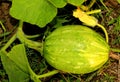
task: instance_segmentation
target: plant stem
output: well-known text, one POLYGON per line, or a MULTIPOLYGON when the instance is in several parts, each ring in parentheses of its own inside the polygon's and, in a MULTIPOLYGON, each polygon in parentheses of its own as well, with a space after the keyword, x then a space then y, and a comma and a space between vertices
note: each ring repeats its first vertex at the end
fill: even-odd
POLYGON ((22 29, 23 25, 23 21, 19 21, 19 26, 17 27, 22 29))
POLYGON ((97 0, 91 0, 88 6, 88 10, 93 6, 96 1, 97 0))
POLYGON ((81 5, 80 8, 85 11, 89 10, 88 9, 88 7, 83 5, 81 5))
POLYGON ((22 43, 23 43, 29 47, 34 49, 38 51, 42 54, 43 47, 43 43, 41 42, 33 41, 27 38, 22 29, 23 25, 23 22, 21 21, 20 20, 18 29, 17 33, 17 37, 21 42, 22 43))
POLYGON ((97 24, 97 26, 101 28, 104 32, 105 34, 107 44, 109 41, 108 42, 109 38, 108 40, 108 34, 105 28, 105 26, 104 28, 101 24, 97 24))
POLYGON ((111 51, 120 53, 120 49, 111 48, 110 47, 111 51))
POLYGON ((110 11, 103 2, 103 0, 100 0, 100 1, 107 11, 110 12, 110 11))
POLYGON ((37 76, 37 75, 31 68, 29 64, 30 63, 27 64, 29 69, 30 77, 34 82, 41 82, 41 81, 37 76))
POLYGON ((37 78, 41 78, 48 77, 52 75, 54 75, 60 72, 57 70, 53 70, 53 71, 40 75, 37 76, 37 78))
POLYGON ((16 34, 14 34, 10 39, 1 50, 5 51, 11 44, 12 43, 14 42, 16 38, 16 34))
POLYGON ((0 20, 0 23, 2 27, 2 28, 4 31, 5 33, 6 31, 6 30, 4 26, 0 20))
POLYGON ((12 32, 6 32, 1 34, 0 33, 0 38, 10 34, 12 32))
POLYGON ((86 14, 89 14, 87 15, 91 14, 98 13, 102 11, 99 9, 98 10, 94 10, 86 12, 86 14))
POLYGON ((84 11, 88 11, 94 4, 96 1, 97 0, 91 0, 88 6, 81 5, 80 8, 84 10, 84 11))
POLYGON ((37 35, 25 35, 26 38, 35 38, 40 36, 40 34, 35 34, 37 35))

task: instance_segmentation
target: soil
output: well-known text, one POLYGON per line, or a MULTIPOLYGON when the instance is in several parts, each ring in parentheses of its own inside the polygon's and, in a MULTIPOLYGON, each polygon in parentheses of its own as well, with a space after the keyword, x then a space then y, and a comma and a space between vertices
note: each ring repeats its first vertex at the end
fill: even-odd
MULTIPOLYGON (((11 21, 11 18, 9 14, 10 3, 8 2, 9 3, 5 2, 2 2, 0 5, 0 21, 1 19, 4 23, 4 25, 7 31, 11 31, 12 30, 14 26, 12 25, 10 21, 11 21)), ((2 33, 2 30, 1 31, 2 33)))
MULTIPOLYGON (((11 7, 11 2, 7 1, 4 1, 0 2, 0 21, 2 21, 3 25, 4 25, 7 32, 9 32, 13 31, 14 28, 17 23, 17 20, 11 17, 9 13, 10 5, 11 7)), ((119 58, 120 54, 118 53, 111 52, 110 55, 111 58, 109 60, 110 63, 108 63, 108 67, 103 70, 103 72, 104 72, 110 75, 111 76, 115 76, 115 78, 114 82, 120 82, 120 56, 119 58)), ((105 5, 110 9, 114 9, 112 13, 109 17, 111 17, 115 18, 119 16, 120 14, 120 6, 116 0, 105 0, 105 5)), ((113 48, 114 47, 120 48, 120 44, 115 45, 111 45, 113 44, 111 43, 115 36, 113 35, 115 34, 111 34, 111 29, 114 28, 114 24, 111 25, 106 27, 108 27, 108 28, 107 30, 109 34, 110 38, 110 44, 113 48)), ((105 76, 103 74, 101 71, 101 75, 100 73, 99 77, 94 78, 95 81, 96 79, 96 81, 101 78, 105 76)), ((0 24, 0 34, 3 34, 4 32, 3 28, 2 28, 0 24)), ((106 21, 109 21, 110 19, 111 18, 106 18, 106 21)), ((104 81, 107 82, 109 81, 104 81)))

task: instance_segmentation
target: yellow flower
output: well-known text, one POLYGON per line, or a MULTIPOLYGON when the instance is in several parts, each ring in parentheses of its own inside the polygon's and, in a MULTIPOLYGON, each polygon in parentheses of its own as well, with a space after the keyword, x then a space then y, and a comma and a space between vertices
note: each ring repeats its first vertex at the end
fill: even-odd
POLYGON ((79 20, 89 26, 92 26, 93 27, 97 25, 98 23, 97 24, 98 21, 95 17, 91 16, 90 16, 84 12, 79 8, 78 8, 74 11, 73 12, 73 16, 77 18, 79 18, 79 20))

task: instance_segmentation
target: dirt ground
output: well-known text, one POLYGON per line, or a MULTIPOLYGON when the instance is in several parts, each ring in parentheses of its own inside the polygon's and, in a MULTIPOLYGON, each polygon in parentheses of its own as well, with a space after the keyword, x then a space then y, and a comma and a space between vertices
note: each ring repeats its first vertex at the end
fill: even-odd
MULTIPOLYGON (((7 32, 9 32, 13 30, 15 25, 17 21, 18 20, 13 19, 9 14, 9 9, 11 5, 11 3, 7 1, 2 1, 4 2, 0 2, 0 21, 2 21, 5 27, 7 32)), ((110 75, 113 76, 115 76, 116 77, 114 82, 120 82, 120 58, 117 56, 120 56, 120 55, 119 53, 115 53, 111 52, 110 55, 111 56, 113 57, 109 59, 110 63, 107 68, 102 71, 105 72, 110 75)), ((111 9, 112 8, 115 10, 112 12, 111 17, 115 18, 116 17, 119 15, 120 15, 120 5, 115 1, 117 0, 105 0, 105 5, 109 8, 111 9)), ((107 28, 110 37, 111 37, 110 39, 111 43, 114 37, 115 36, 110 33, 111 31, 111 29, 109 29, 114 27, 114 25, 111 25, 111 27, 110 25, 108 30, 107 28)), ((0 33, 1 35, 4 31, 0 25, 0 33)), ((112 47, 115 47, 120 48, 120 45, 112 45, 112 47)), ((102 77, 103 77, 101 72, 100 77, 95 78, 98 79, 102 77)), ((109 17, 107 21, 111 20, 109 19, 109 17)), ((10 34, 9 37, 11 36, 10 34)))

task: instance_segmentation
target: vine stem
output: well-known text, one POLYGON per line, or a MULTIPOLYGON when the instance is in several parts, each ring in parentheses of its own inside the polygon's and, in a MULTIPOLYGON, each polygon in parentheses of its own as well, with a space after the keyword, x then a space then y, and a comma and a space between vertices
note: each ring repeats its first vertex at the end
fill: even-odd
POLYGON ((0 23, 2 27, 2 28, 4 31, 5 33, 6 31, 6 30, 4 26, 0 20, 0 23))
MULTIPOLYGON (((17 38, 21 41, 19 42, 23 43, 29 47, 34 49, 38 51, 42 54, 43 48, 43 43, 41 42, 31 40, 27 38, 22 29, 23 25, 23 22, 21 20, 19 23, 17 34, 17 38)), ((31 36, 30 38, 32 38, 31 36)))
POLYGON ((102 11, 99 9, 95 10, 84 12, 89 15, 90 14, 98 13, 102 11))
POLYGON ((108 12, 110 12, 110 11, 103 2, 103 0, 100 0, 101 4, 105 7, 108 12))
POLYGON ((88 10, 89 9, 93 6, 96 1, 97 0, 91 0, 88 6, 88 10))
POLYGON ((47 73, 41 75, 37 75, 37 78, 42 78, 54 75, 60 72, 58 70, 54 70, 52 71, 51 71, 47 73))
POLYGON ((120 49, 111 48, 110 47, 111 51, 120 53, 120 49))
POLYGON ((4 47, 3 45, 3 48, 1 50, 5 51, 15 40, 17 38, 15 33, 5 45, 4 47))
MULTIPOLYGON (((2 47, 4 48, 0 49, 4 51, 16 40, 17 36, 17 33, 15 33, 5 45, 5 46, 2 47)), ((1 21, 0 20, 0 25, 1 23, 3 30, 4 28, 4 32, 6 30, 1 21)), ((20 26, 22 26, 23 22, 20 22, 20 26)))
POLYGON ((81 5, 83 6, 79 7, 85 11, 88 11, 94 4, 96 1, 97 0, 91 0, 88 6, 81 5))
POLYGON ((105 27, 100 24, 97 24, 97 26, 101 28, 104 32, 105 34, 107 44, 109 42, 108 35, 107 31, 106 31, 105 27))

